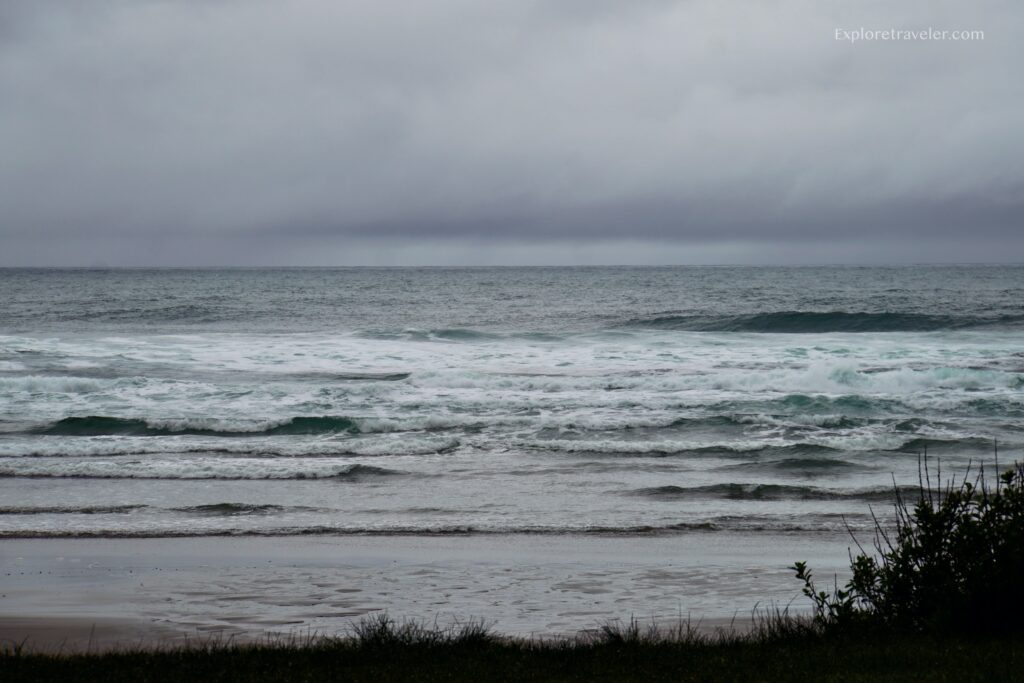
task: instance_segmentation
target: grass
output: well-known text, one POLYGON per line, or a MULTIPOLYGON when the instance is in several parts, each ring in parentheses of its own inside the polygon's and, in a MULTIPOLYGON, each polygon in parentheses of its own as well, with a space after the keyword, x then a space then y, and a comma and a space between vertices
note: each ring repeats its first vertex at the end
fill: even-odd
POLYGON ((243 645, 213 641, 172 648, 133 650, 100 654, 56 656, 9 650, 0 658, 1 681, 385 681, 879 681, 1017 681, 1024 666, 1024 637, 951 638, 908 632, 895 637, 883 633, 836 633, 817 623, 776 614, 761 620, 752 632, 741 635, 727 633, 703 634, 684 623, 670 629, 642 628, 637 622, 608 624, 597 632, 570 638, 537 640, 502 637, 477 622, 447 629, 428 628, 412 622, 398 623, 384 616, 360 622, 348 638, 314 638, 243 645))

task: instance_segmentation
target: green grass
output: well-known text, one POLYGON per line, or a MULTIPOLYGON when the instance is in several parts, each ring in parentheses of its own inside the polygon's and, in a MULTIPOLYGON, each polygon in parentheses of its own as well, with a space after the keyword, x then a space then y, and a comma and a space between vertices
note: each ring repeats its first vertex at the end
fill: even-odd
POLYGON ((56 656, 7 651, 0 659, 0 680, 7 681, 380 681, 874 681, 1019 681, 1024 667, 1024 637, 949 638, 907 633, 901 634, 833 632, 812 623, 775 616, 747 635, 701 635, 684 626, 661 634, 632 625, 607 627, 597 634, 566 639, 529 640, 500 637, 473 623, 463 629, 435 630, 380 618, 365 622, 348 638, 240 645, 209 642, 186 647, 101 654, 56 656))

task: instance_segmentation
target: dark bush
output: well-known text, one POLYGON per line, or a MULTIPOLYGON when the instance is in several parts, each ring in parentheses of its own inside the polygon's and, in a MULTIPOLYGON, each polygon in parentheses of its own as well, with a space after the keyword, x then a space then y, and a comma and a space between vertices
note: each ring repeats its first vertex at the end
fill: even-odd
POLYGON ((836 585, 831 594, 817 590, 805 562, 797 562, 792 568, 804 583, 803 591, 815 604, 817 621, 831 627, 884 626, 900 629, 952 633, 1008 633, 1022 630, 1024 615, 1024 465, 1018 464, 1001 475, 994 486, 986 484, 982 471, 971 484, 966 477, 957 485, 951 483, 937 491, 932 489, 929 474, 922 475, 919 498, 911 508, 897 488, 895 530, 889 532, 876 520, 875 557, 862 551, 851 559, 852 578, 842 590, 836 585))

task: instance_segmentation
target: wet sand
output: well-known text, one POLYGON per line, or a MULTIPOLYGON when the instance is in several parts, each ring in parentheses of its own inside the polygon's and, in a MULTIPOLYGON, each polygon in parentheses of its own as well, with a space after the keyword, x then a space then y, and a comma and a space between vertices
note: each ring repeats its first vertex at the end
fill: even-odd
POLYGON ((787 535, 700 533, 669 536, 418 536, 120 539, 6 539, 0 542, 0 639, 6 647, 25 642, 30 649, 76 651, 173 644, 189 639, 219 638, 239 640, 345 634, 355 619, 378 612, 443 625, 466 619, 483 620, 502 633, 530 636, 572 634, 614 619, 668 622, 683 618, 707 629, 748 623, 754 606, 793 605, 795 612, 807 609, 789 566, 796 560, 808 559, 822 581, 846 570, 848 538, 787 535))
POLYGON ((27 652, 66 653, 96 652, 143 647, 168 646, 186 643, 190 634, 154 623, 138 620, 103 617, 90 618, 78 617, 34 617, 0 616, 0 650, 9 651, 18 649, 27 652))

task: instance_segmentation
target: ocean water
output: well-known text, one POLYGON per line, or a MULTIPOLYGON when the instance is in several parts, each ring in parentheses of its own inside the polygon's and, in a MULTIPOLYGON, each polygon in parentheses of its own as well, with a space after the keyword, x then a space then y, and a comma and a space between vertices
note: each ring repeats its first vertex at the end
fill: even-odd
POLYGON ((753 268, 717 267, 142 270, 0 270, 0 537, 346 534, 834 534, 871 526, 870 510, 886 510, 894 485, 916 485, 922 452, 947 473, 992 460, 994 441, 1004 462, 1023 457, 1024 429, 1024 267, 1020 266, 753 268))

